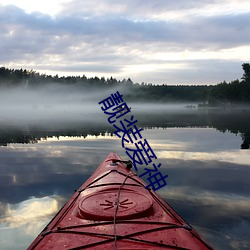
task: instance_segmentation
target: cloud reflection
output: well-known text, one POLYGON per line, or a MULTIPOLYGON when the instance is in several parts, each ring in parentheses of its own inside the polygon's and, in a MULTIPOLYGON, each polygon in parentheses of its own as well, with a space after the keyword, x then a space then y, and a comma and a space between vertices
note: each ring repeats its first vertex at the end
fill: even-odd
MULTIPOLYGON (((182 201, 191 204, 191 203, 198 204, 202 206, 212 206, 210 207, 216 206, 220 208, 214 216, 218 216, 232 214, 239 216, 242 214, 249 214, 250 208, 250 198, 245 196, 234 194, 229 194, 213 191, 214 192, 202 190, 200 189, 196 191, 186 186, 182 187, 168 187, 167 192, 163 189, 159 189, 158 193, 166 200, 171 199, 182 201)), ((210 218, 214 215, 213 214, 209 214, 210 218)))
POLYGON ((61 197, 57 196, 45 196, 47 197, 37 198, 34 197, 16 204, 3 204, 0 207, 4 215, 0 217, 0 235, 1 249, 25 249, 34 239, 42 230, 45 226, 52 218, 62 205, 63 201, 61 197))
POLYGON ((233 150, 235 151, 231 151, 211 152, 193 152, 173 151, 156 151, 158 158, 169 159, 178 159, 189 160, 210 161, 216 161, 225 162, 243 165, 249 166, 250 158, 249 152, 245 151, 237 150, 233 150))
POLYGON ((48 197, 49 196, 41 198, 36 198, 34 197, 17 204, 7 204, 5 212, 5 216, 0 219, 0 224, 4 224, 4 225, 12 228, 19 227, 24 225, 28 226, 25 229, 26 234, 34 234, 33 227, 37 226, 36 222, 40 221, 44 218, 51 217, 54 213, 58 211, 59 207, 57 199, 54 196, 48 197))

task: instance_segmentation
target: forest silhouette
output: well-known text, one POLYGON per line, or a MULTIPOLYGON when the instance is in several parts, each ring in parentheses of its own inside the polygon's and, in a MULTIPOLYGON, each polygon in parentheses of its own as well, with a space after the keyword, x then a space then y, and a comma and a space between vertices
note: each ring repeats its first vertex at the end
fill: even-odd
POLYGON ((80 91, 86 92, 94 90, 112 89, 121 87, 126 90, 123 97, 128 101, 137 102, 162 102, 160 103, 181 101, 188 102, 199 102, 201 106, 220 106, 236 104, 250 104, 250 64, 246 63, 242 64, 243 74, 242 78, 228 82, 224 81, 215 85, 168 85, 170 84, 155 85, 151 83, 134 83, 130 78, 121 80, 111 77, 106 79, 103 77, 92 77, 88 78, 84 75, 80 76, 64 76, 60 77, 57 75, 54 76, 45 74, 41 74, 33 70, 19 69, 11 69, 3 67, 0 68, 0 87, 7 88, 20 87, 30 89, 34 89, 55 84, 59 84, 66 85, 72 88, 76 88, 80 91))

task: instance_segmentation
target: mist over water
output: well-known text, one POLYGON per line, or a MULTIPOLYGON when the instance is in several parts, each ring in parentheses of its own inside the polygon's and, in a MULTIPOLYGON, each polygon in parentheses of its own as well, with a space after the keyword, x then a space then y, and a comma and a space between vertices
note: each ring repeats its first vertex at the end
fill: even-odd
POLYGON ((143 128, 152 127, 211 127, 223 131, 229 130, 231 132, 236 134, 240 133, 243 139, 242 148, 249 148, 250 140, 250 133, 249 129, 250 119, 250 109, 228 109, 222 108, 216 109, 198 108, 198 103, 149 103, 145 98, 145 102, 137 102, 137 100, 130 101, 129 96, 129 89, 122 86, 103 90, 82 88, 63 84, 53 84, 40 87, 27 87, 23 86, 18 88, 0 89, 0 135, 1 145, 5 145, 10 142, 35 141, 47 136, 59 136, 64 135, 85 136, 89 134, 97 135, 108 131, 112 133, 114 130, 113 126, 108 121, 108 115, 105 114, 98 103, 102 101, 118 91, 123 96, 123 100, 131 109, 131 113, 127 114, 127 118, 133 115, 138 122, 138 126, 143 128), (9 131, 13 134, 12 139, 8 139, 8 135, 3 131, 9 131), (41 131, 38 136, 37 130, 41 131))
POLYGON ((97 92, 87 93, 77 91, 77 89, 72 89, 69 87, 52 85, 54 86, 36 89, 9 89, 1 90, 0 95, 0 106, 1 120, 20 120, 29 122, 30 121, 41 121, 45 119, 54 121, 64 119, 71 118, 69 119, 79 118, 83 119, 86 114, 98 112, 98 104, 93 102, 98 99, 97 92))
MULTIPOLYGON (((0 89, 0 123, 10 122, 14 125, 18 125, 20 123, 34 124, 61 122, 80 121, 103 122, 106 117, 101 109, 101 107, 98 103, 113 94, 119 91, 121 95, 128 94, 128 89, 121 87, 114 89, 108 89, 104 91, 94 90, 85 90, 70 86, 53 84, 48 86, 31 89, 26 87, 20 88, 0 89)), ((132 110, 134 114, 138 113, 151 112, 153 109, 155 113, 167 112, 177 112, 187 110, 186 107, 189 103, 160 104, 131 102, 127 102, 124 100, 132 110)))

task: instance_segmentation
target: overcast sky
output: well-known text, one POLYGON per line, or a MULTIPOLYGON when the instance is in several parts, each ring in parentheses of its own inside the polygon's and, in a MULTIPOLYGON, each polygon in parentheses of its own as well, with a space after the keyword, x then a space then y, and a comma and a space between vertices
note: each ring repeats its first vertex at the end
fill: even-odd
POLYGON ((31 69, 41 73, 64 75, 77 75, 113 77, 121 79, 130 77, 134 82, 145 82, 157 84, 215 84, 224 80, 229 81, 236 79, 240 79, 243 73, 241 65, 245 62, 250 62, 250 0, 128 0, 124 1, 112 0, 45 0, 41 1, 27 0, 0 0, 0 67, 31 69))

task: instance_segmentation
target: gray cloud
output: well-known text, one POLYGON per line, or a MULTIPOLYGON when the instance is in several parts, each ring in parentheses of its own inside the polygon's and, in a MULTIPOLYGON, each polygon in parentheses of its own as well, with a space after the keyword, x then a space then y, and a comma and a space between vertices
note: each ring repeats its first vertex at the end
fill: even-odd
MULTIPOLYGON (((108 72, 106 73, 113 72, 119 72, 119 70, 120 68, 114 65, 106 65, 95 63, 97 64, 81 65, 75 64, 71 65, 59 66, 61 65, 55 66, 51 66, 51 69, 55 71, 66 72, 89 72, 89 71, 98 73, 102 72, 103 73, 108 72)), ((46 67, 42 67, 41 65, 40 69, 46 69, 46 67)))
POLYGON ((250 29, 248 24, 250 21, 250 12, 242 14, 234 15, 225 15, 212 17, 198 18, 194 19, 190 26, 188 25, 185 30, 189 32, 188 38, 190 43, 193 42, 195 43, 198 42, 202 43, 204 47, 208 45, 219 48, 228 48, 232 47, 245 45, 249 45, 250 37, 250 29))
MULTIPOLYGON (((170 1, 145 1, 142 6, 141 1, 128 0, 125 4, 109 0, 103 1, 99 5, 94 1, 72 1, 65 5, 65 9, 54 17, 38 12, 27 13, 23 10, 14 6, 0 6, 0 63, 4 65, 15 62, 16 65, 34 65, 36 70, 43 69, 85 73, 91 72, 116 74, 121 77, 131 77, 135 76, 138 81, 148 81, 139 72, 126 75, 125 68, 132 65, 155 64, 161 65, 165 62, 144 56, 156 53, 191 51, 211 50, 215 51, 223 49, 249 45, 250 37, 250 12, 238 14, 224 14, 208 16, 196 15, 189 19, 157 18, 155 15, 177 12, 184 14, 210 4, 215 4, 215 1, 181 1, 176 2, 170 1)), ((184 70, 180 69, 170 70, 155 70, 155 79, 163 80, 165 76, 167 72, 175 76, 179 72, 184 75, 178 79, 190 78, 196 80, 197 76, 189 67, 184 70)), ((201 68, 203 63, 184 58, 181 62, 201 70, 208 70, 208 67, 201 68)), ((211 79, 212 83, 218 79, 223 80, 223 70, 211 79)), ((222 58, 214 60, 218 63, 233 64, 222 58)), ((241 65, 243 59, 239 58, 236 64, 241 65)), ((204 64, 209 64, 210 57, 206 59, 204 64)), ((151 74, 152 72, 145 71, 144 75, 151 74)), ((211 77, 211 71, 206 75, 211 77)), ((171 59, 171 63, 178 63, 171 59)), ((207 82, 206 78, 200 81, 207 82)))
MULTIPOLYGON (((126 40, 131 42, 136 41, 144 41, 148 42, 153 41, 173 42, 187 45, 186 42, 190 42, 191 47, 195 39, 202 43, 216 43, 220 42, 222 46, 230 41, 235 43, 231 45, 237 45, 246 44, 249 39, 250 34, 249 29, 250 13, 235 15, 227 15, 211 17, 196 17, 187 22, 176 21, 150 20, 145 21, 143 20, 139 21, 123 17, 111 16, 86 18, 77 16, 58 16, 55 18, 39 13, 39 12, 28 14, 19 8, 12 6, 1 7, 1 33, 6 33, 13 30, 29 36, 29 38, 39 32, 41 37, 48 37, 51 41, 51 36, 75 35, 83 37, 87 40, 109 39, 109 43, 116 42, 120 42, 126 40), (35 33, 29 34, 29 30, 35 33), (244 37, 242 37, 244 31, 244 37)), ((72 38, 71 42, 76 39, 72 38)))
POLYGON ((127 0, 126 2, 122 1, 108 0, 100 1, 96 0, 86 1, 74 0, 65 4, 65 9, 61 12, 65 15, 73 15, 71 14, 82 16, 104 16, 112 14, 112 16, 126 17, 129 16, 134 18, 136 17, 140 17, 144 19, 151 18, 155 14, 160 15, 158 14, 167 13, 171 11, 180 11, 192 9, 198 9, 207 5, 218 3, 218 1, 212 1, 206 0, 202 1, 194 0, 188 0, 190 1, 182 0, 175 1, 167 0, 164 1, 160 0, 153 0, 155 1, 147 0, 142 1, 140 0, 127 0))

